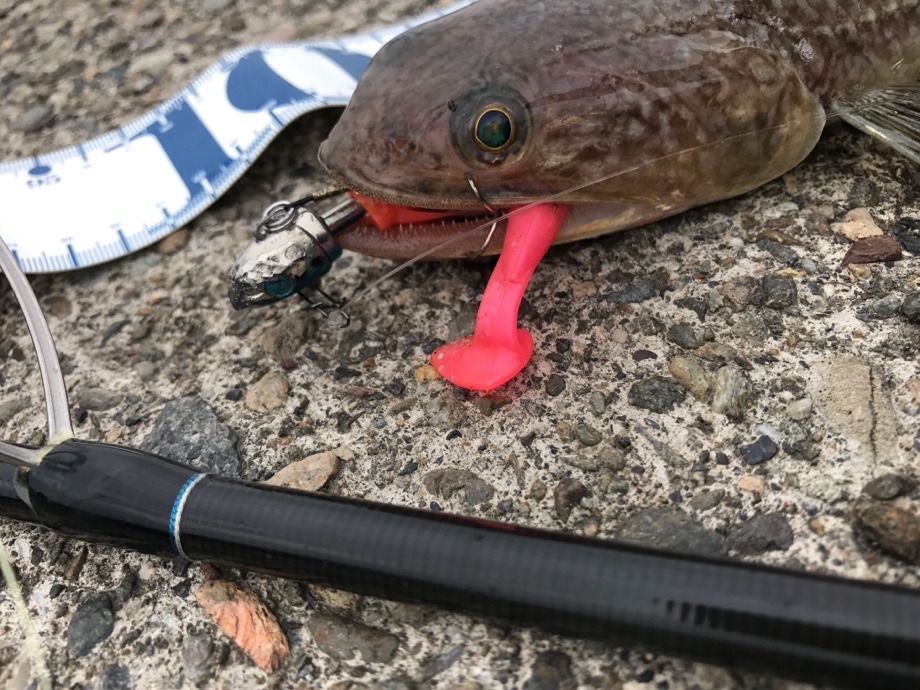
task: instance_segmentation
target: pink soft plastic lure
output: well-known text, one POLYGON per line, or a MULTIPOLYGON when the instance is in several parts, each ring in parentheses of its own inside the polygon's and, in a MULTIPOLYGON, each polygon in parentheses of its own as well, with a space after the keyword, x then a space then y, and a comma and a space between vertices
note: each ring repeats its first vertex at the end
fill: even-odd
MULTIPOLYGON (((481 391, 491 390, 507 382, 523 370, 533 353, 533 338, 527 330, 517 326, 519 308, 526 288, 537 266, 553 242, 567 214, 567 206, 545 203, 522 209, 510 216, 505 234, 503 251, 491 276, 481 301, 473 334, 437 348, 431 355, 431 364, 444 379, 463 388, 481 391)), ((372 224, 379 230, 385 232, 398 225, 441 218, 450 214, 397 206, 351 193, 366 208, 372 224)))

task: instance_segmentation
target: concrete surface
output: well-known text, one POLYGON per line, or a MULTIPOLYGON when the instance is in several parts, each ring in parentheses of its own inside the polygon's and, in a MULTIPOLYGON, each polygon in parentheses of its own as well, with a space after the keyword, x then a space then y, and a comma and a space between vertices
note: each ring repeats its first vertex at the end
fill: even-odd
MULTIPOLYGON (((487 398, 427 378, 425 348, 468 331, 489 265, 424 264, 398 274, 352 311, 353 326, 337 332, 293 302, 250 313, 233 313, 226 298, 226 273, 265 205, 323 184, 314 156, 335 115, 329 112, 296 122, 222 201, 168 244, 95 269, 34 280, 62 355, 80 437, 143 445, 169 402, 191 396, 198 412, 215 411, 220 443, 236 437, 239 476, 256 481, 316 452, 348 446, 324 491, 398 503, 599 536, 705 548, 780 566, 920 587, 918 565, 883 551, 855 527, 854 506, 866 482, 887 472, 899 475, 887 497, 916 519, 920 497, 910 483, 920 463, 920 326, 909 318, 920 279, 918 257, 852 269, 839 267, 852 242, 829 227, 855 208, 866 208, 883 231, 899 230, 906 246, 917 238, 904 218, 920 218, 916 174, 904 160, 851 129, 835 126, 803 166, 754 193, 619 236, 550 251, 528 292, 521 320, 535 335, 537 354, 522 376, 487 398)), ((194 592, 206 576, 201 568, 59 538, 33 527, 5 523, 0 534, 14 558, 57 685, 63 688, 472 688, 773 689, 810 687, 631 649, 569 639, 237 572, 222 575, 251 587, 278 618, 293 650, 279 671, 267 675, 236 649, 195 602, 194 592)), ((430 3, 389 0, 385 3, 228 0, 164 3, 29 0, 0 7, 0 131, 6 160, 74 144, 127 122, 178 89, 229 49, 265 38, 341 34, 422 11, 430 3)), ((37 443, 44 439, 41 394, 27 336, 8 289, 0 286, 0 427, 4 438, 37 443)), ((19 628, 6 592, 0 592, 0 676, 8 688, 34 687, 20 651, 19 628)), ((326 288, 346 294, 387 269, 386 263, 354 256, 333 271, 326 288)), ((891 552, 911 553, 897 533, 879 536, 891 552)))

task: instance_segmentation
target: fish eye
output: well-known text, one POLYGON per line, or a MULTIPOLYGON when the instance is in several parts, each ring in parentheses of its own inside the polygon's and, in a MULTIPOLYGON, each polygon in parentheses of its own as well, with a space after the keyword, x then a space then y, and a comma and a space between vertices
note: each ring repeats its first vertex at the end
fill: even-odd
POLYGON ((263 288, 266 293, 271 296, 279 299, 284 298, 290 295, 294 292, 296 284, 294 279, 289 276, 283 275, 277 276, 265 281, 263 288))
POLYGON ((516 129, 509 113, 504 109, 498 106, 493 106, 481 112, 474 125, 473 137, 476 144, 481 150, 499 152, 509 147, 515 139, 516 129))
POLYGON ((449 123, 451 142, 458 155, 471 167, 481 169, 491 169, 516 163, 529 151, 532 138, 532 114, 529 104, 520 92, 502 84, 490 83, 481 85, 452 100, 455 105, 449 116, 449 123))

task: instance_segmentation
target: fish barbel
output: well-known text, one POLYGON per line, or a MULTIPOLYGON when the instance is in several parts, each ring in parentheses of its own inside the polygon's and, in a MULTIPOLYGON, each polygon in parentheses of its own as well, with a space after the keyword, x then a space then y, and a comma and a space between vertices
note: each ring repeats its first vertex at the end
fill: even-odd
MULTIPOLYGON (((547 0, 480 0, 473 5, 397 36, 374 56, 343 115, 320 150, 320 160, 336 181, 371 198, 399 205, 477 215, 486 206, 502 210, 550 198, 569 205, 571 212, 556 238, 557 243, 616 232, 748 191, 792 169, 813 149, 829 117, 838 116, 920 162, 920 0, 547 0)), ((478 223, 473 218, 402 225, 384 232, 360 223, 337 237, 346 249, 393 259, 410 258, 463 234, 478 223)), ((480 252, 486 230, 442 247, 432 258, 459 258, 480 252)), ((501 251, 502 229, 488 244, 487 254, 501 251)))

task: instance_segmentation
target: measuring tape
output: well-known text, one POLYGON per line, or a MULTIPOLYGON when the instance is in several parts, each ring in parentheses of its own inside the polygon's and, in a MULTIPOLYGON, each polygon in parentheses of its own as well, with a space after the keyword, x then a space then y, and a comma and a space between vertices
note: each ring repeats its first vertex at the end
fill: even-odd
POLYGON ((32 274, 80 268, 115 259, 152 244, 197 216, 233 184, 286 125, 306 112, 329 106, 344 106, 373 54, 386 42, 415 25, 440 17, 472 2, 464 1, 373 32, 336 39, 250 46, 230 52, 166 102, 127 125, 82 144, 29 159, 0 164, 0 236, 7 242, 23 270, 32 274))

